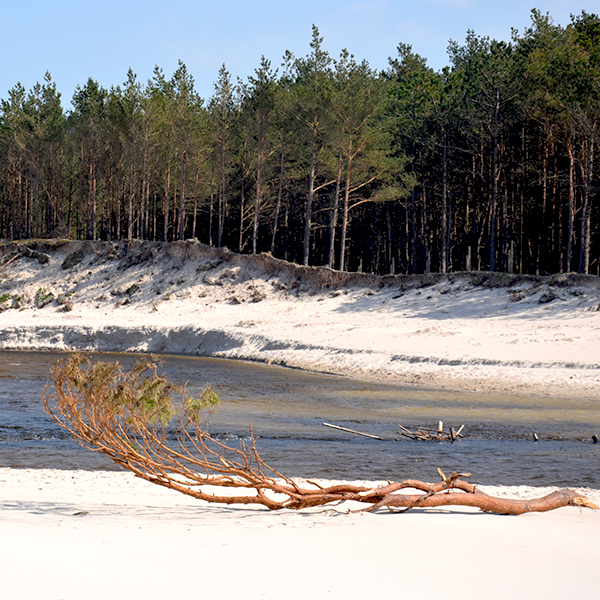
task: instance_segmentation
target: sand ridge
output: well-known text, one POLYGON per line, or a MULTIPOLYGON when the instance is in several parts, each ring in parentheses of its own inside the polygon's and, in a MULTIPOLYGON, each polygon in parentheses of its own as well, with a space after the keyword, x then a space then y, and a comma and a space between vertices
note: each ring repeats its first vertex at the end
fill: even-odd
POLYGON ((0 349, 26 349, 146 352, 245 359, 367 379, 386 380, 442 388, 600 398, 600 278, 567 274, 550 278, 478 273, 387 277, 342 273, 323 268, 301 267, 265 256, 241 256, 190 241, 170 244, 150 243, 71 242, 44 246, 47 263, 24 255, 0 270, 0 291, 7 299, 0 314, 0 349), (52 300, 40 309, 35 305, 38 296, 52 294, 52 300), (64 261, 78 251, 82 260, 66 269, 64 261), (17 296, 19 308, 7 308, 17 296))

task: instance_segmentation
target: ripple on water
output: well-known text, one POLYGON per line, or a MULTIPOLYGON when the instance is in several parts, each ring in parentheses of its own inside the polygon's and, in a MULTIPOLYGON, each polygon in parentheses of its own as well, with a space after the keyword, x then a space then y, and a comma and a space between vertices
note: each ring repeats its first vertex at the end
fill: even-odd
MULTIPOLYGON (((482 484, 586 486, 600 488, 600 470, 597 466, 600 446, 590 443, 591 434, 600 433, 600 403, 583 400, 440 391, 364 382, 257 364, 213 359, 164 357, 166 374, 177 383, 188 382, 188 390, 194 394, 210 383, 224 399, 218 411, 209 419, 209 430, 234 448, 249 441, 249 426, 251 422, 262 458, 285 475, 337 479, 385 479, 418 478, 436 481, 438 467, 447 472, 472 472, 472 481, 482 484), (464 423, 465 438, 455 444, 434 442, 413 442, 399 435, 398 423, 411 429, 419 426, 436 427, 439 419, 457 428, 464 423), (372 440, 323 427, 324 420, 382 437, 384 441, 372 440), (541 440, 533 443, 532 432, 541 440)), ((42 411, 41 392, 47 384, 50 369, 62 355, 54 353, 0 352, 0 465, 22 468, 121 469, 102 456, 79 447, 42 411)), ((130 355, 100 355, 102 360, 117 360, 129 366, 137 359, 130 355)))

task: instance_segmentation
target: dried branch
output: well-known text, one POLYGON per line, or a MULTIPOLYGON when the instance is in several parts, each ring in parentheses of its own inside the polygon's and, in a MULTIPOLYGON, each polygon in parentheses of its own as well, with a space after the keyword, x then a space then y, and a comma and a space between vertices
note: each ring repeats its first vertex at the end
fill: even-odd
POLYGON ((126 374, 117 363, 93 363, 89 357, 75 355, 67 360, 58 362, 51 375, 57 392, 48 395, 48 389, 42 394, 46 412, 84 447, 104 454, 142 479, 211 503, 234 504, 257 504, 272 509, 299 509, 346 501, 353 501, 370 505, 364 510, 425 508, 454 505, 477 507, 486 512, 509 514, 548 510, 569 505, 598 508, 572 490, 563 490, 535 500, 509 500, 488 496, 464 480, 469 475, 454 473, 447 478, 440 470, 442 481, 432 484, 416 480, 406 480, 373 487, 345 483, 328 486, 310 481, 301 483, 282 474, 261 460, 252 431, 249 446, 241 440, 239 448, 227 445, 209 434, 201 417, 202 411, 215 405, 219 398, 210 388, 198 399, 186 397, 185 389, 174 385, 158 375, 156 359, 142 359, 126 374), (179 413, 171 397, 173 393, 180 393, 182 402, 179 413), (223 488, 236 488, 237 493, 218 492, 223 488), (421 493, 405 494, 410 489, 421 493))

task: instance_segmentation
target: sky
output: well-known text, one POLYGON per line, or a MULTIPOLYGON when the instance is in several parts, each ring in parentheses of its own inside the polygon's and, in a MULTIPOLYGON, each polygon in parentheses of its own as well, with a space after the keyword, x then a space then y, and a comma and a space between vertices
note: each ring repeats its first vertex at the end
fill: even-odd
POLYGON ((308 55, 312 24, 316 25, 324 39, 323 46, 335 59, 344 47, 359 60, 366 59, 374 69, 386 69, 389 57, 396 57, 399 42, 408 44, 437 71, 449 64, 447 50, 449 40, 463 42, 469 29, 478 35, 508 41, 513 27, 521 32, 531 24, 531 8, 551 15, 556 24, 567 25, 571 14, 600 13, 600 0, 416 0, 304 0, 300 3, 278 0, 172 0, 167 1, 101 0, 31 0, 24 2, 5 0, 1 13, 0 55, 3 62, 0 72, 0 98, 7 99, 9 90, 19 81, 28 90, 49 71, 62 95, 63 106, 68 110, 76 87, 83 86, 90 76, 106 88, 124 83, 130 66, 144 84, 152 75, 155 65, 161 67, 168 79, 177 68, 179 60, 183 61, 194 78, 196 89, 204 99, 212 97, 219 69, 224 63, 234 79, 245 80, 254 73, 263 55, 277 68, 286 49, 301 57, 308 55))

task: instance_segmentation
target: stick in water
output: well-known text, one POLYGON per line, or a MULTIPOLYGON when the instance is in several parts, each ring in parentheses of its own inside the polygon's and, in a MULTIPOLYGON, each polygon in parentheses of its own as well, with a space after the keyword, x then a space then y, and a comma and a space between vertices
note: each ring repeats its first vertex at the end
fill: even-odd
POLYGON ((383 441, 383 438, 373 435, 357 431, 339 426, 323 422, 323 425, 332 428, 363 436, 383 441))

